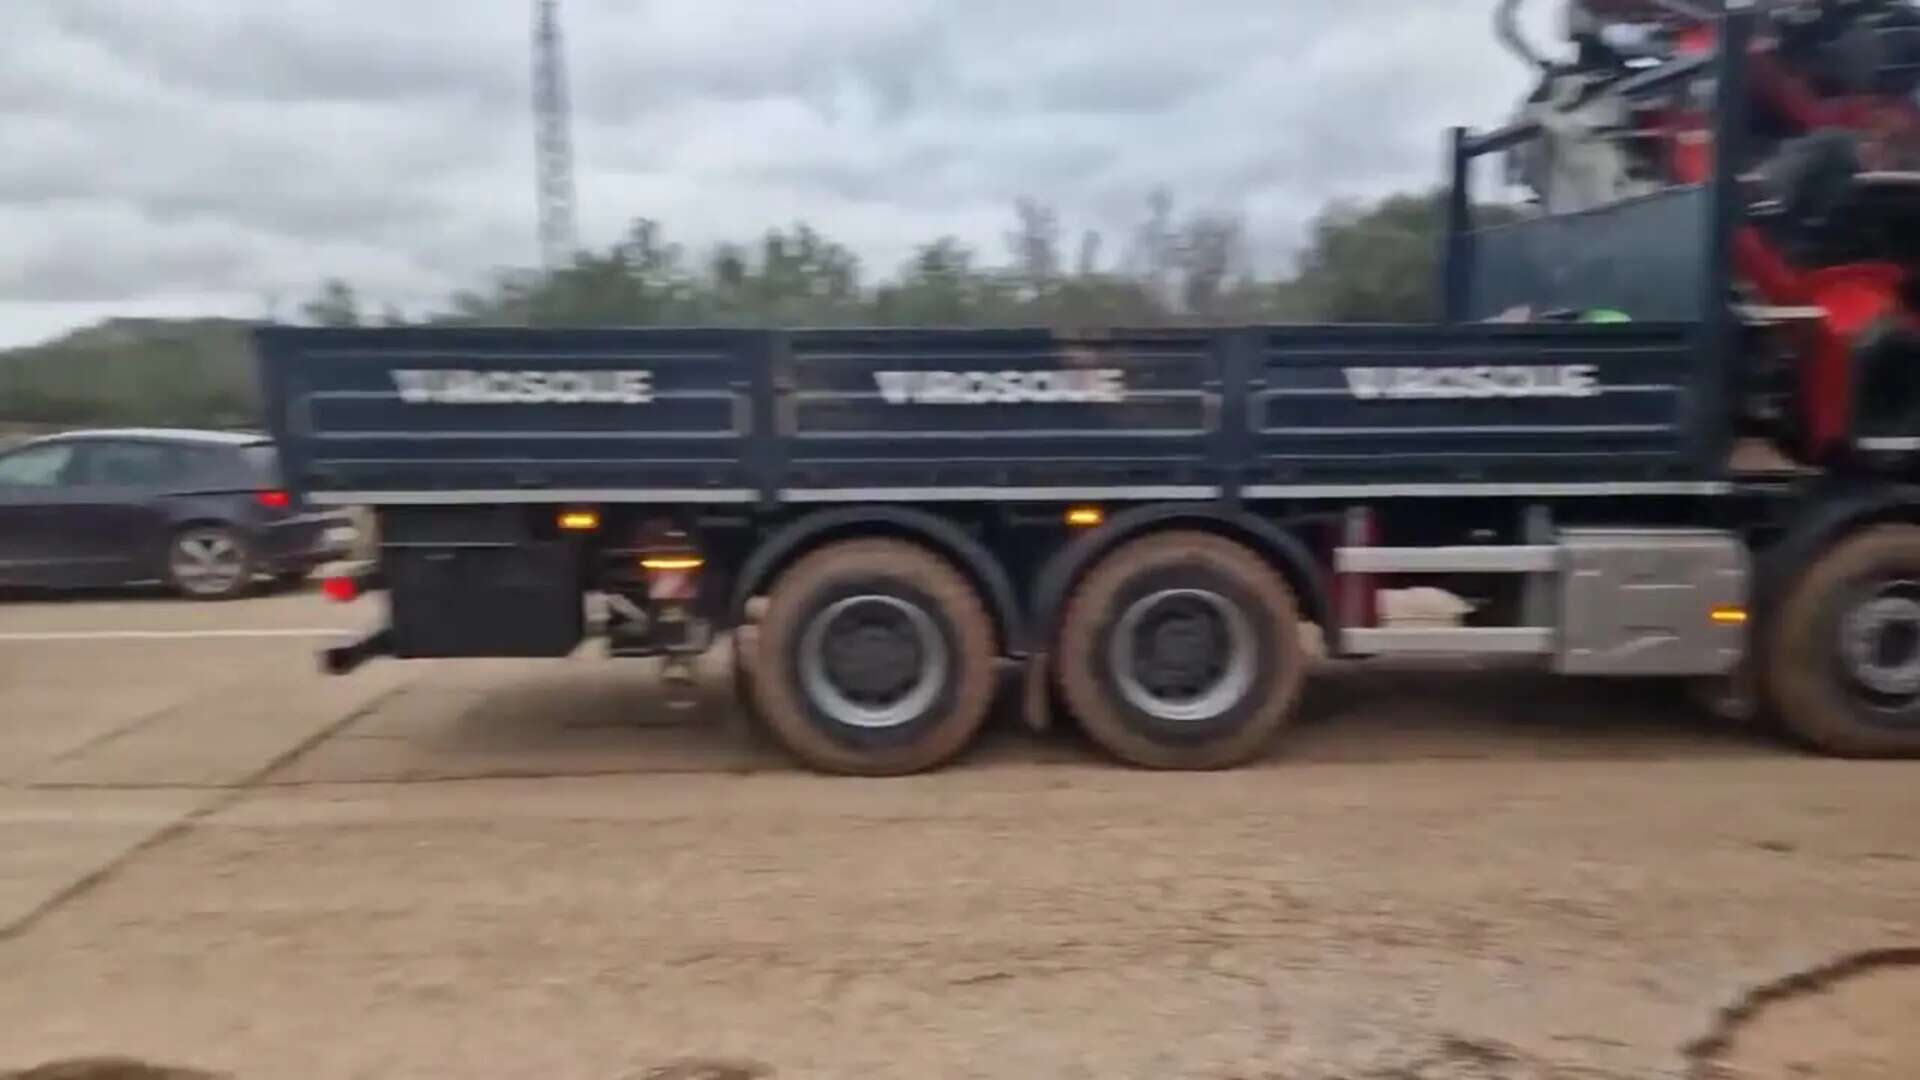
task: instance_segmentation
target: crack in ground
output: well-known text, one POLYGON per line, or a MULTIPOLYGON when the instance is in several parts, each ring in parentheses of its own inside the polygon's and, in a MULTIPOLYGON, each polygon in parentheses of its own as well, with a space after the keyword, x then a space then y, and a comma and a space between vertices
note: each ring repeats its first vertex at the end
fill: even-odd
POLYGON ((9 923, 0 924, 0 944, 17 938, 57 910, 112 879, 142 855, 192 831, 203 820, 230 807, 277 770, 281 770, 407 690, 404 684, 392 687, 327 724, 244 777, 238 784, 219 789, 216 796, 150 835, 118 855, 76 879, 9 923))
POLYGON ((1733 1002, 1719 1010, 1709 1031, 1682 1048, 1690 1080, 1724 1080, 1731 1075, 1720 1062, 1743 1030, 1771 1008, 1779 1004, 1824 993, 1849 980, 1879 971, 1920 967, 1920 946, 1871 949, 1850 953, 1810 968, 1749 987, 1733 1002))

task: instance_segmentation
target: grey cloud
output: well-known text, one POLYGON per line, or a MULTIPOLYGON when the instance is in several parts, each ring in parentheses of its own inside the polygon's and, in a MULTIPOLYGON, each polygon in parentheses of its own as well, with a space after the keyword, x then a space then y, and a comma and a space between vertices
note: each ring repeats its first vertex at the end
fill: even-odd
POLYGON ((380 5, 334 0, 277 0, 273 3, 237 4, 220 0, 174 0, 166 5, 136 5, 128 0, 58 0, 53 22, 63 33, 106 49, 118 62, 165 85, 192 89, 214 97, 276 102, 354 101, 391 105, 432 98, 456 98, 498 107, 520 99, 522 29, 497 18, 471 18, 482 5, 461 0, 408 0, 380 5))
MULTIPOLYGON (((691 249, 802 219, 854 247, 872 270, 891 270, 922 240, 951 233, 998 256, 1014 198, 1028 194, 1059 207, 1068 233, 1098 227, 1116 254, 1154 186, 1171 186, 1183 205, 1243 212, 1264 265, 1282 263, 1321 204, 1338 194, 1372 195, 1436 182, 1444 126, 1499 121, 1527 81, 1486 33, 1486 0, 1377 0, 1348 5, 1263 0, 828 0, 565 0, 576 105, 583 236, 610 243, 636 215, 656 218, 691 249)), ((0 49, 0 342, 101 303, 148 311, 191 297, 229 313, 257 314, 269 295, 301 295, 326 275, 348 276, 375 298, 417 307, 533 257, 532 139, 527 110, 526 0, 6 0, 12 25, 0 49)))

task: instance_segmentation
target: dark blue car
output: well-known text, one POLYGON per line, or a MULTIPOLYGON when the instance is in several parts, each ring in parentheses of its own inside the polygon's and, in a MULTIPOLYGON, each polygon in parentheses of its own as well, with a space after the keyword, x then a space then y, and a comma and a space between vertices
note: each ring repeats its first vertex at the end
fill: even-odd
POLYGON ((94 587, 160 581, 192 599, 224 599, 244 594, 263 578, 299 580, 351 541, 351 525, 342 515, 309 513, 282 485, 274 444, 262 436, 202 431, 129 429, 75 432, 39 439, 0 452, 0 585, 57 588, 94 587))

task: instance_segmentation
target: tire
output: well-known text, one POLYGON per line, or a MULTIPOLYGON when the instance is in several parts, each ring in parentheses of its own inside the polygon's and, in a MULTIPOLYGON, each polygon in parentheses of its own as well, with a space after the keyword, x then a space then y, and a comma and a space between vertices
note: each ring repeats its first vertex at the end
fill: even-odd
POLYGON ((1766 685, 1773 709, 1787 730, 1817 749, 1842 757, 1920 757, 1920 527, 1897 525, 1872 528, 1826 551, 1787 591, 1772 618, 1766 642, 1766 685))
POLYGON ((219 525, 202 525, 183 529, 169 540, 166 558, 167 581, 175 592, 189 599, 215 601, 233 599, 251 591, 255 570, 254 557, 247 539, 235 529, 219 525))
POLYGON ((795 757, 816 770, 847 775, 894 776, 926 771, 952 759, 967 747, 986 718, 993 698, 995 641, 992 625, 974 587, 945 560, 911 543, 876 539, 839 542, 802 557, 773 584, 752 663, 747 667, 748 699, 772 732, 795 757), (898 663, 874 661, 891 653, 898 663))
POLYGON ((1289 586, 1261 557, 1237 543, 1202 532, 1173 532, 1133 541, 1099 562, 1079 584, 1067 606, 1056 651, 1059 685, 1068 708, 1093 740, 1122 761, 1144 768, 1167 770, 1216 770, 1238 766, 1260 755, 1293 716, 1302 691, 1307 660, 1301 641, 1298 607, 1289 586), (1169 662, 1149 666, 1125 640, 1147 632, 1155 619, 1162 620, 1151 638, 1163 648, 1178 648, 1181 639, 1167 640, 1168 632, 1185 635, 1189 649, 1169 662))
POLYGON ((759 629, 757 625, 743 625, 735 628, 730 648, 731 656, 730 675, 731 687, 738 725, 745 733, 757 733, 766 727, 763 709, 756 695, 751 657, 758 648, 759 629))

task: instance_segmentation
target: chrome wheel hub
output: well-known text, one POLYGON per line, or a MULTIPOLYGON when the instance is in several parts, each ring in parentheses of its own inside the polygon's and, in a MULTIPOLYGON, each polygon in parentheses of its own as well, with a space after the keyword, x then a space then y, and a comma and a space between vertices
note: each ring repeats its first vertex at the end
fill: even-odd
POLYGON ((1117 622, 1111 639, 1109 661, 1122 698, 1134 708, 1157 719, 1176 722, 1203 722, 1223 715, 1243 700, 1256 680, 1255 636, 1247 617, 1226 597, 1201 589, 1173 589, 1154 593, 1132 603, 1117 622))
POLYGON ((1875 693, 1892 697, 1920 696, 1920 583, 1896 582, 1885 585, 1847 612, 1841 623, 1841 659, 1849 675, 1863 687, 1875 693))
POLYGON ((829 605, 811 618, 800 638, 798 653, 800 682, 811 703, 833 721, 860 729, 898 728, 919 718, 934 704, 946 682, 951 663, 947 643, 931 616, 916 605, 895 597, 877 594, 852 597, 829 605))
POLYGON ((238 584, 245 572, 245 558, 239 546, 227 536, 210 532, 185 534, 176 540, 171 551, 170 568, 175 581, 188 591, 200 594, 214 594, 228 591, 238 584))

